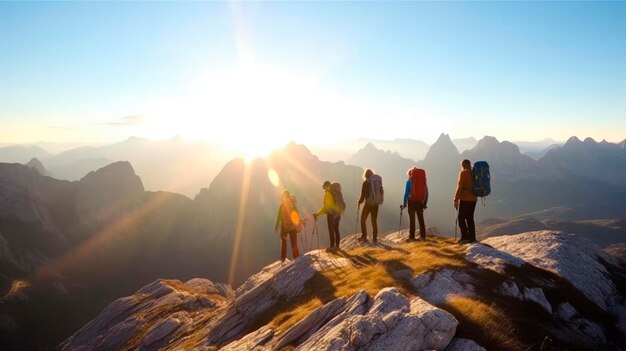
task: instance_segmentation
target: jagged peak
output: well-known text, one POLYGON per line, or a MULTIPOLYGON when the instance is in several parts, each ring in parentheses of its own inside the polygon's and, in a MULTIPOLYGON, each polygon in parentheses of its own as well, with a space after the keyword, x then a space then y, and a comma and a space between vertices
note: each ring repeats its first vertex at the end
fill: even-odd
POLYGON ((500 143, 496 137, 490 136, 484 136, 483 138, 479 140, 477 146, 482 146, 498 144, 500 143))
POLYGON ((457 148, 452 141, 449 135, 442 133, 437 140, 429 149, 425 156, 424 160, 428 160, 435 159, 441 156, 441 155, 448 156, 452 155, 456 156, 460 155, 457 148))
POLYGON ((593 139, 594 138, 588 137, 586 138, 585 138, 583 142, 586 144, 590 144, 594 145, 598 143, 593 139))
POLYGON ((580 144, 583 142, 576 136, 572 136, 566 141, 565 146, 567 146, 580 144))

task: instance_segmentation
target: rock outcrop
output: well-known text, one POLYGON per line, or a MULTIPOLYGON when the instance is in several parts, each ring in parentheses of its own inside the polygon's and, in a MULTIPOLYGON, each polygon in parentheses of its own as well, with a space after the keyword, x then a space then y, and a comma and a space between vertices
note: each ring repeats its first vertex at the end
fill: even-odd
MULTIPOLYGON (((545 338, 557 339, 561 348, 576 345, 593 348, 614 348, 622 339, 609 339, 619 331, 605 321, 591 319, 601 313, 601 299, 596 307, 577 301, 568 302, 568 296, 558 296, 566 289, 575 289, 575 284, 563 286, 547 272, 533 267, 549 259, 566 259, 559 253, 563 246, 578 250, 578 260, 583 252, 594 257, 596 249, 566 234, 544 233, 527 233, 528 238, 513 238, 522 248, 527 240, 536 244, 534 257, 521 254, 513 243, 501 240, 491 245, 503 247, 503 251, 489 246, 474 244, 449 248, 434 245, 455 245, 438 237, 425 242, 402 243, 403 236, 399 233, 390 234, 378 243, 358 243, 353 235, 341 242, 342 251, 332 252, 318 250, 309 252, 296 260, 272 263, 250 278, 234 292, 228 286, 201 279, 194 279, 187 282, 160 280, 145 287, 132 296, 116 300, 97 317, 61 345, 60 350, 105 350, 128 349, 157 350, 165 347, 169 350, 280 350, 285 348, 297 350, 478 350, 507 348, 482 335, 490 330, 475 331, 476 341, 467 338, 468 329, 457 335, 458 328, 467 328, 473 317, 465 315, 462 306, 454 303, 471 303, 466 307, 493 317, 498 303, 516 303, 522 316, 516 328, 528 328, 533 314, 525 309, 541 311, 537 326, 531 325, 540 343, 545 338), (397 282, 372 294, 362 290, 341 296, 331 279, 339 279, 350 271, 380 264, 387 266, 389 277, 397 282), (413 259, 413 252, 424 255, 438 248, 433 259, 452 259, 456 261, 422 271, 395 262, 405 255, 407 260, 413 259), (315 305, 298 316, 296 304, 314 300, 302 300, 303 296, 316 296, 325 303, 315 305), (334 292, 329 296, 311 289, 320 289, 320 280, 330 284, 334 292), (301 316, 291 323, 281 324, 286 319, 301 316), (276 319, 281 312, 289 312, 276 319)), ((487 321, 483 328, 497 328, 499 321, 487 321)), ((568 272, 564 263, 554 272, 568 272)), ((365 279, 384 279, 374 276, 365 279)))

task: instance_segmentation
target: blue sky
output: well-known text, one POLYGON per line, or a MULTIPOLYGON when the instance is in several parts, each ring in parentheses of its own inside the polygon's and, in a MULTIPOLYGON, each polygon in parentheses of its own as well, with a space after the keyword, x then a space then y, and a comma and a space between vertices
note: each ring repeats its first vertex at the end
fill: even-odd
POLYGON ((227 143, 242 139, 257 140, 261 129, 265 138, 279 144, 291 139, 306 143, 329 143, 354 138, 413 138, 433 142, 442 131, 458 137, 493 135, 502 140, 537 140, 549 137, 562 140, 572 135, 620 141, 626 137, 626 3, 542 2, 274 2, 220 3, 209 2, 29 2, 0 3, 0 142, 75 141, 117 141, 132 135, 162 139, 178 134, 185 138, 227 143))

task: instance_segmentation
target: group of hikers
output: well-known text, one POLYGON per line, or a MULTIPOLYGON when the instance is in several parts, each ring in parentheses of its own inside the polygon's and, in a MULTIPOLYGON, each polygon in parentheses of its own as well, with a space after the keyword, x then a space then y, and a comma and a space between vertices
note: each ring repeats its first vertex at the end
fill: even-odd
MULTIPOLYGON (((474 212, 479 196, 486 196, 490 193, 488 164, 484 161, 475 162, 473 170, 470 161, 466 159, 461 162, 461 171, 459 175, 453 205, 457 212, 458 226, 461 232, 460 244, 476 242, 474 212)), ((408 170, 403 202, 400 206, 401 216, 403 210, 407 208, 410 222, 408 241, 426 241, 426 229, 424 217, 424 211, 427 207, 429 193, 426 178, 426 172, 422 169, 413 167, 408 170), (419 224, 419 239, 415 237, 416 231, 416 217, 419 224)), ((378 226, 377 222, 379 207, 383 203, 384 193, 381 176, 366 168, 363 175, 363 183, 357 209, 357 218, 362 204, 360 216, 361 235, 358 240, 362 242, 368 242, 367 227, 367 217, 371 220, 373 242, 378 243, 378 226)), ((292 255, 294 259, 300 256, 297 239, 297 233, 301 231, 305 222, 298 211, 296 198, 289 191, 284 190, 281 195, 281 202, 275 222, 275 232, 281 236, 281 260, 285 262, 287 249, 287 236, 291 241, 292 255)), ((345 211, 345 204, 339 183, 332 183, 328 180, 323 183, 324 195, 322 207, 312 215, 315 221, 314 230, 319 216, 326 214, 330 241, 329 251, 339 249, 340 240, 339 225, 341 218, 345 211)))

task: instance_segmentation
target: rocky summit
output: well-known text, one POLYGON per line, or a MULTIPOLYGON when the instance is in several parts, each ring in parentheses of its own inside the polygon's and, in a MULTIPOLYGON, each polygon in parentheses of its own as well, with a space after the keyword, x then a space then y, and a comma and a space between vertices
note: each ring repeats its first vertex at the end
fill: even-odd
POLYGON ((271 263, 234 291, 227 285, 199 278, 184 282, 162 279, 149 284, 131 296, 121 298, 109 305, 103 312, 59 346, 60 350, 395 350, 511 350, 595 349, 618 350, 623 348, 626 334, 624 283, 624 270, 608 255, 584 238, 563 232, 541 231, 491 238, 482 243, 459 245, 451 240, 438 237, 434 228, 429 228, 427 241, 406 242, 407 232, 391 233, 377 243, 360 243, 354 235, 343 239, 340 250, 313 249, 296 260, 271 263))

